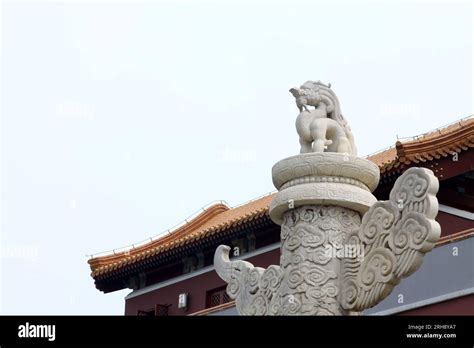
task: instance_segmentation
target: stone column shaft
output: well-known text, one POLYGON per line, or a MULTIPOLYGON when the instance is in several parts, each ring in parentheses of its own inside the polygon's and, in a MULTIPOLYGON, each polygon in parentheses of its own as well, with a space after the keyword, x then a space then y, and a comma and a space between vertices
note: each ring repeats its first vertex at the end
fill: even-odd
POLYGON ((370 193, 378 185, 379 174, 378 167, 367 160, 346 154, 332 153, 306 153, 281 160, 273 168, 272 172, 274 185, 279 191, 270 204, 270 216, 274 222, 281 225, 281 253, 280 266, 282 275, 279 293, 281 304, 280 312, 284 315, 298 314, 303 315, 345 315, 349 313, 342 308, 340 297, 342 290, 342 258, 346 256, 345 242, 348 235, 358 230, 361 223, 361 217, 377 199, 370 193))
POLYGON ((281 229, 281 250, 280 267, 286 276, 282 278, 282 282, 279 290, 281 298, 281 314, 286 315, 298 314, 313 315, 342 315, 348 313, 341 307, 338 299, 342 282, 341 259, 341 253, 346 236, 359 228, 361 219, 358 212, 345 208, 329 205, 309 205, 290 210, 284 214, 281 229))

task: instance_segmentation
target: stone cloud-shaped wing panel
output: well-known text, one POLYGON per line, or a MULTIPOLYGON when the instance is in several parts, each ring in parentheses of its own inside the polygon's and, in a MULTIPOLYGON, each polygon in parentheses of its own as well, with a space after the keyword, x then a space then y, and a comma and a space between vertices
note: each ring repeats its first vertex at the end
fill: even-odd
POLYGON ((347 258, 343 259, 343 280, 341 304, 345 309, 355 311, 362 311, 375 305, 388 296, 401 279, 410 275, 421 266, 423 256, 433 248, 435 243, 439 238, 441 230, 439 224, 434 220, 437 214, 438 206, 436 196, 439 186, 438 180, 429 169, 421 168, 410 168, 397 180, 390 194, 389 201, 376 202, 363 217, 359 230, 348 236, 345 245, 363 247, 364 251, 364 259, 347 258))
POLYGON ((227 293, 231 298, 236 300, 236 306, 240 314, 245 315, 275 315, 279 313, 280 305, 278 292, 282 278, 282 274, 279 266, 272 265, 266 269, 255 267, 250 263, 245 261, 230 261, 229 256, 230 247, 222 245, 217 248, 214 258, 214 264, 216 271, 220 277, 228 283, 227 288, 227 293))

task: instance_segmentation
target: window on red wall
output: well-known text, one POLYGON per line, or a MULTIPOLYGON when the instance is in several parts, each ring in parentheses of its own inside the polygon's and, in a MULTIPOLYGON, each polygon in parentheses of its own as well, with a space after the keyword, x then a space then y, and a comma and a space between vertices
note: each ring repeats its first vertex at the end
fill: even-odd
POLYGON ((230 297, 229 296, 226 292, 226 286, 222 286, 224 287, 217 288, 206 292, 206 308, 211 308, 231 301, 230 297))
POLYGON ((155 316, 155 309, 150 309, 146 310, 138 310, 137 313, 138 316, 155 316))
POLYGON ((168 308, 171 306, 168 304, 165 305, 161 304, 157 304, 155 310, 156 316, 168 316, 168 308))
POLYGON ((168 314, 168 307, 170 307, 170 305, 168 304, 162 305, 164 304, 157 304, 154 309, 142 310, 138 310, 137 313, 138 316, 167 316, 168 314))

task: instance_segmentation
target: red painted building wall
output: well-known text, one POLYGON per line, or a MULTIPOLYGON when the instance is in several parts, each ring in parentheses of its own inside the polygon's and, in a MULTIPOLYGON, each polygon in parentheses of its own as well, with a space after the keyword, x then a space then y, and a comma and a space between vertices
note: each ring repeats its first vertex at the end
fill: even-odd
MULTIPOLYGON (((153 305, 160 304, 169 305, 168 312, 169 315, 188 315, 206 308, 206 293, 211 290, 225 286, 226 284, 217 274, 212 268, 209 272, 192 277, 175 283, 126 300, 125 307, 125 315, 137 315, 139 310, 145 311, 153 309, 153 305), (188 306, 187 310, 178 308, 178 293, 188 293, 188 306)), ((246 260, 257 266, 262 267, 267 267, 270 265, 279 263, 280 253, 279 248, 252 257, 246 260)))
POLYGON ((474 295, 468 295, 466 296, 460 297, 450 300, 429 305, 398 313, 398 315, 473 315, 474 307, 474 295))

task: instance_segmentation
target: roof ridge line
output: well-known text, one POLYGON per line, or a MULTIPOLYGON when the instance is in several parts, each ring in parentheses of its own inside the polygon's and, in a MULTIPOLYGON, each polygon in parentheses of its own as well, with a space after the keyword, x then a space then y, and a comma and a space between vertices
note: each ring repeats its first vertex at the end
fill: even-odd
POLYGON ((168 229, 160 233, 148 238, 135 243, 130 244, 125 246, 104 251, 86 255, 89 259, 93 259, 93 258, 110 256, 133 250, 147 244, 160 239, 177 231, 182 227, 190 223, 194 222, 198 218, 204 213, 208 211, 212 208, 220 205, 225 206, 228 210, 233 209, 229 205, 225 200, 216 200, 207 204, 183 220, 179 223, 168 229))
MULTIPOLYGON (((460 123, 469 119, 474 118, 474 114, 470 115, 462 118, 445 125, 436 128, 426 132, 417 135, 404 137, 397 137, 396 141, 400 141, 400 143, 404 144, 411 141, 422 140, 421 138, 433 133, 437 131, 439 132, 457 123, 460 123)), ((367 159, 369 159, 368 158, 388 150, 396 147, 396 145, 391 145, 387 147, 386 147, 364 156, 362 157, 367 159)))

